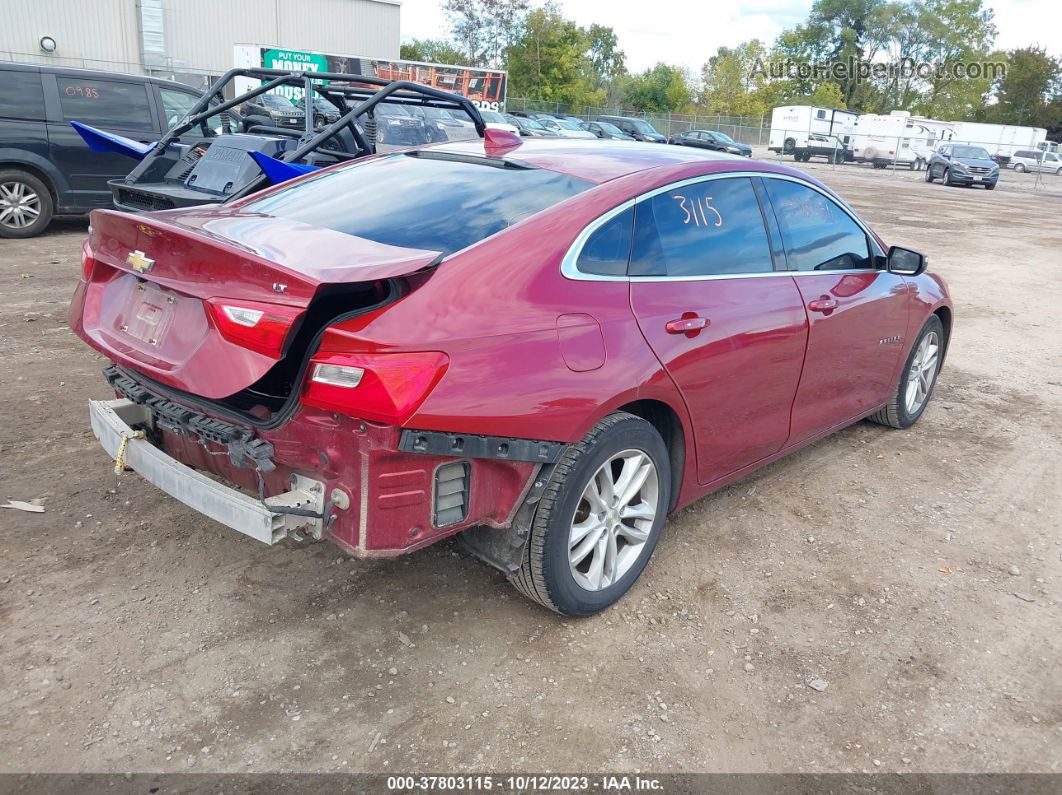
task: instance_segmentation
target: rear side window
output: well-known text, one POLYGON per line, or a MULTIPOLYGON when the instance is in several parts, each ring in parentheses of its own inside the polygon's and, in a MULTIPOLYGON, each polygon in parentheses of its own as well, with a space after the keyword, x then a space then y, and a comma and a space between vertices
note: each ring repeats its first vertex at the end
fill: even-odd
POLYGON ((630 274, 635 275, 696 276, 769 272, 773 267, 768 240, 761 212, 749 178, 728 178, 704 181, 659 193, 637 205, 634 240, 632 248, 630 274))
POLYGON ((635 211, 632 207, 614 217, 594 231, 583 246, 577 261, 577 269, 584 273, 602 275, 621 276, 627 274, 635 211))
POLYGON ((36 72, 10 71, 0 70, 0 118, 9 118, 33 120, 45 120, 45 114, 43 90, 40 73, 36 72))
POLYGON ((399 154, 331 171, 245 205, 246 209, 334 230, 389 245, 436 251, 448 254, 467 247, 593 186, 591 183, 544 169, 489 165, 483 159, 451 157, 441 152, 413 154, 399 154))
POLYGON ((68 121, 74 120, 103 128, 154 131, 155 127, 151 115, 147 87, 141 83, 120 82, 116 81, 57 77, 60 101, 64 119, 68 121))
POLYGON ((835 203, 817 191, 793 182, 777 179, 764 179, 780 227, 790 264, 800 271, 860 269, 872 267, 867 236, 861 227, 835 203))

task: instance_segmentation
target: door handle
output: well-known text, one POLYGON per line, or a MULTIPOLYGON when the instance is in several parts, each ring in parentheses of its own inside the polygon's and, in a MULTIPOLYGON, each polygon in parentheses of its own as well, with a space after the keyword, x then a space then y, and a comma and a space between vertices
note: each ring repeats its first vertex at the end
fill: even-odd
POLYGON ((706 318, 698 316, 694 313, 689 312, 684 314, 682 318, 668 321, 665 326, 666 331, 670 334, 685 334, 689 337, 695 336, 711 322, 706 318))
POLYGON ((829 313, 838 306, 838 301, 827 296, 823 296, 818 299, 809 302, 808 307, 811 311, 829 313))

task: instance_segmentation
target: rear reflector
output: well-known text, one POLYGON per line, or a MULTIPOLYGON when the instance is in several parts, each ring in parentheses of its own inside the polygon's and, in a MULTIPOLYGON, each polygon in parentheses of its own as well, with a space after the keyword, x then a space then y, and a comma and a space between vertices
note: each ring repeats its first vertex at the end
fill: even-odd
POLYGON ((310 377, 306 381, 302 398, 304 404, 364 419, 399 425, 409 418, 440 380, 448 364, 448 357, 442 352, 411 352, 401 353, 318 353, 311 361, 310 377))
POLYGON ((235 301, 221 298, 207 301, 218 331, 229 341, 242 347, 253 350, 275 359, 281 358, 289 332, 303 311, 301 308, 245 301, 235 301))

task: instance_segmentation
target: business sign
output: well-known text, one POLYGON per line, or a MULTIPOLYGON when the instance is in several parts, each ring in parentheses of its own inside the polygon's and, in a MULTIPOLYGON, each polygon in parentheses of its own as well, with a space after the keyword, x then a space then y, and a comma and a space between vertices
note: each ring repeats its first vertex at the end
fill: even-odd
MULTIPOLYGON (((270 68, 303 71, 357 74, 388 80, 404 80, 419 83, 466 97, 483 110, 504 110, 508 74, 504 71, 461 66, 321 53, 257 45, 234 45, 234 63, 237 68, 270 68)), ((302 88, 294 86, 284 86, 276 92, 295 100, 302 97, 302 88)), ((235 88, 238 93, 251 90, 258 82, 247 78, 238 78, 235 88)))

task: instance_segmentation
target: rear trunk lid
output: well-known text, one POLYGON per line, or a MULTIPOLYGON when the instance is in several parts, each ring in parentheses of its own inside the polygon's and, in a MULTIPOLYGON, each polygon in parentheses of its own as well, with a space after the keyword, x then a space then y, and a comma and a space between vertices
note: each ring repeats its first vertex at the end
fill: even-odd
POLYGON ((390 246, 300 222, 226 208, 201 208, 139 216, 104 209, 92 212, 84 276, 71 307, 71 326, 85 341, 111 359, 167 385, 210 399, 225 398, 254 384, 280 360, 299 326, 311 317, 314 299, 339 286, 373 282, 412 273, 433 264, 439 252, 390 246))

